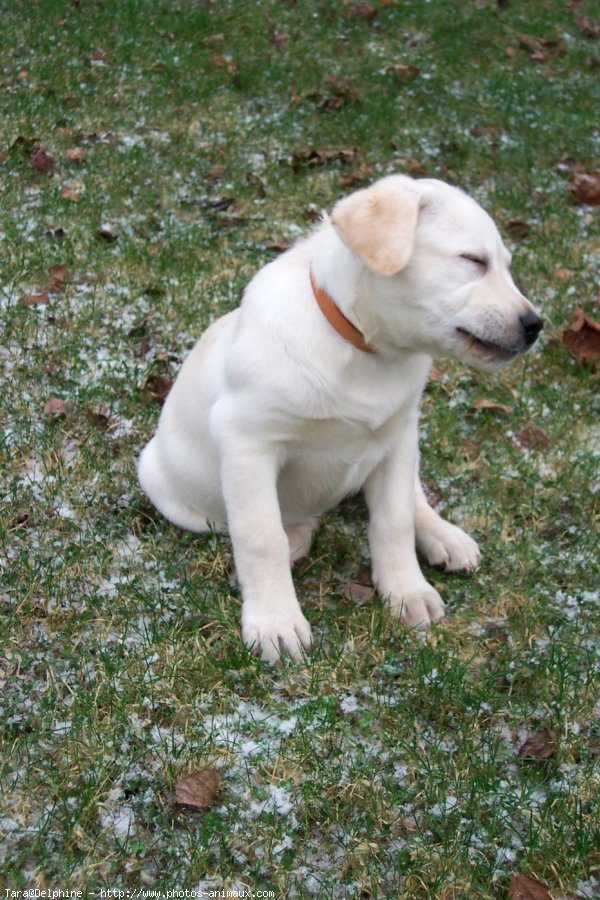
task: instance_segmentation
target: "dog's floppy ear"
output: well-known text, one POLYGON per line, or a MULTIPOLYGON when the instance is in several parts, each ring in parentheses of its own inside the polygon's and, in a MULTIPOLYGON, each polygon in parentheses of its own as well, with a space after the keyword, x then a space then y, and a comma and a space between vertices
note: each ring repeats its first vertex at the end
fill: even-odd
POLYGON ((423 198, 415 183, 407 177, 392 176, 380 180, 371 187, 357 191, 337 203, 332 212, 331 220, 343 242, 370 268, 379 274, 388 276, 398 273, 407 265, 413 250, 418 217, 423 198))

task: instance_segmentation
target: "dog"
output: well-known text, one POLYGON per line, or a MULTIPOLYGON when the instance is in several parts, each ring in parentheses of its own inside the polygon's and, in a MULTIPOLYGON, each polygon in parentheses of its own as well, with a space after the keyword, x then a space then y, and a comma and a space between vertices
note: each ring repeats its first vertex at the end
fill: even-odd
POLYGON ((426 626, 444 617, 443 600, 422 574, 416 551, 431 565, 470 573, 481 562, 477 544, 466 532, 442 519, 428 504, 419 479, 418 420, 420 400, 433 357, 448 356, 482 370, 498 370, 533 346, 544 324, 538 312, 514 284, 509 271, 510 257, 491 218, 468 194, 439 180, 390 175, 341 199, 311 234, 259 270, 247 287, 241 305, 212 324, 187 357, 162 409, 157 431, 140 456, 138 467, 140 486, 160 512, 178 526, 198 532, 228 528, 242 597, 243 641, 265 660, 275 663, 283 652, 300 661, 311 644, 311 629, 297 602, 290 565, 306 556, 320 516, 348 495, 364 490, 369 514, 369 541, 374 585, 392 613, 410 627, 426 626))

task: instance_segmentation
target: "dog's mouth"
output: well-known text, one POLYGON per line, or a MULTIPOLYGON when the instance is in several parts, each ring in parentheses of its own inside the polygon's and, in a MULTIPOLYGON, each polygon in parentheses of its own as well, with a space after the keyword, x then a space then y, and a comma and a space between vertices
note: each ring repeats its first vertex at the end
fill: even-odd
POLYGON ((498 361, 509 361, 519 354, 518 350, 508 348, 493 342, 479 338, 464 328, 458 327, 455 329, 461 336, 467 344, 470 350, 474 350, 479 354, 491 359, 498 361))

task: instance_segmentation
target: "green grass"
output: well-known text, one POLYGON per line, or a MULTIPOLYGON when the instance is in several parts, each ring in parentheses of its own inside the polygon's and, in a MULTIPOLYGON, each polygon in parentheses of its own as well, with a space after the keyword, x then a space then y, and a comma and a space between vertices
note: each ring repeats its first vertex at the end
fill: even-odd
POLYGON ((563 157, 575 157, 586 170, 597 164, 598 48, 577 19, 587 11, 551 0, 535 4, 377 2, 371 22, 350 3, 135 2, 3 4, 0 170, 2 547, 0 693, 0 888, 272 890, 277 897, 495 898, 507 896, 512 871, 545 882, 555 899, 598 895, 598 570, 596 537, 598 373, 569 354, 559 338, 576 304, 597 317, 598 260, 592 209, 573 204, 563 157), (527 359, 497 376, 482 376, 445 361, 425 397, 423 421, 425 480, 444 498, 446 515, 474 532, 485 552, 482 568, 470 578, 427 571, 452 613, 447 625, 423 635, 405 631, 371 600, 352 602, 346 589, 368 566, 364 504, 355 497, 325 518, 309 561, 296 574, 298 592, 317 641, 307 664, 270 668, 247 653, 239 637, 239 601, 227 538, 182 533, 150 511, 136 484, 134 459, 157 423, 156 379, 174 377, 182 359, 210 320, 235 306, 249 277, 274 254, 269 244, 290 241, 345 192, 390 171, 404 171, 413 158, 424 173, 462 185, 487 206, 507 234, 511 222, 526 223, 526 235, 512 242, 517 276, 547 318, 543 340, 527 359), (172 802, 178 776, 203 766, 218 767, 221 789, 205 813, 186 812, 172 802), (517 756, 527 737, 544 725, 556 735, 555 755, 543 760, 517 756), (536 63, 520 34, 562 41, 566 52, 536 63), (56 264, 67 268, 65 286, 40 306, 19 301, 44 289, 56 264), (29 162, 34 146, 53 153, 54 170, 40 173, 29 162), (530 426, 542 428, 549 446, 525 447, 530 426), (506 404, 511 412, 471 410, 478 398, 506 404), (420 69, 406 82, 389 68, 399 63, 420 69), (64 403, 60 415, 44 412, 51 397, 64 403), (73 149, 86 151, 79 164, 66 156, 73 149))

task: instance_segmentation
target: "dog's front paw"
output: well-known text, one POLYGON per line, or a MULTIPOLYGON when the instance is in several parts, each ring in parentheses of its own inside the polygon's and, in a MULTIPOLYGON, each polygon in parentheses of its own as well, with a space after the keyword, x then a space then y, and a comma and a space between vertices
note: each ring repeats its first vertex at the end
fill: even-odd
POLYGON ((283 654, 287 654, 296 662, 302 661, 304 651, 309 651, 312 642, 311 627, 299 608, 290 610, 270 609, 268 613, 244 609, 243 614, 242 629, 244 644, 267 662, 277 663, 283 654))
POLYGON ((395 593, 388 600, 391 612, 402 620, 407 627, 416 628, 423 628, 445 617, 445 606, 438 592, 425 581, 422 586, 416 589, 411 589, 404 592, 395 593))
POLYGON ((471 537, 458 527, 441 519, 434 526, 417 532, 417 548, 430 565, 443 568, 447 571, 464 571, 471 572, 479 566, 481 557, 478 545, 471 537))

